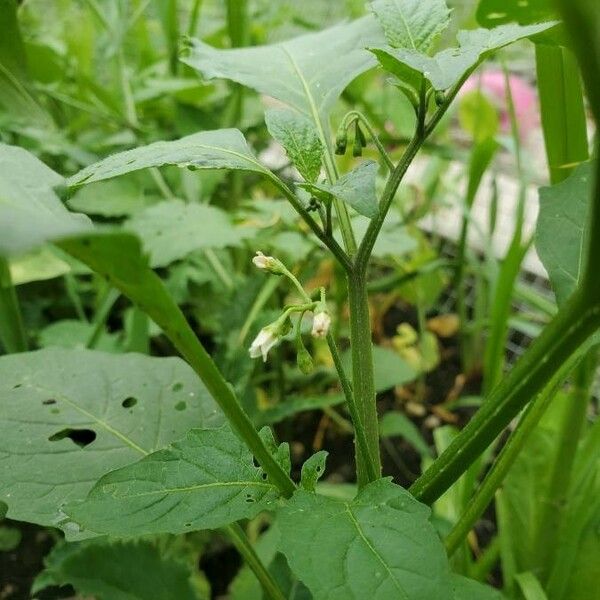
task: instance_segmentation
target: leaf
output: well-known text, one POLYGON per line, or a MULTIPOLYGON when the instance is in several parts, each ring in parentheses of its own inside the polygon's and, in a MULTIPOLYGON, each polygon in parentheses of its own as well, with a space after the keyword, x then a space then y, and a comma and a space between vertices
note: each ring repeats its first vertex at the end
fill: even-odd
POLYGON ((452 600, 503 600, 503 595, 497 590, 489 586, 485 585, 473 580, 456 574, 452 574, 452 588, 454 595, 452 600))
POLYGON ((189 367, 178 358, 152 358, 135 354, 113 355, 95 351, 52 349, 0 357, 0 498, 7 504, 9 518, 51 526, 63 526, 66 532, 74 533, 72 524, 66 523, 61 507, 66 502, 84 499, 95 481, 109 471, 126 465, 182 436, 192 423, 207 426, 219 426, 223 418, 206 390, 189 367))
POLYGON ((325 471, 326 460, 328 453, 322 450, 312 455, 303 463, 301 471, 301 488, 310 492, 314 492, 318 481, 325 471))
POLYGON ((432 457, 432 452, 418 429, 412 421, 402 413, 398 411, 391 411, 384 414, 379 423, 380 437, 391 437, 398 436, 403 438, 409 443, 423 456, 432 457))
POLYGON ((364 487, 352 502, 329 498, 302 490, 297 491, 279 512, 277 521, 281 532, 280 550, 286 557, 293 571, 314 595, 315 600, 328 599, 357 599, 386 600, 393 598, 408 600, 447 600, 450 587, 450 574, 444 550, 435 530, 428 521, 429 509, 415 500, 406 490, 393 484, 389 479, 381 479, 364 487))
POLYGON ((376 64, 364 47, 384 42, 379 27, 374 18, 368 16, 349 23, 340 24, 316 33, 311 33, 286 41, 269 45, 238 49, 216 49, 198 40, 192 40, 183 62, 196 69, 206 77, 230 79, 280 101, 306 116, 316 125, 321 141, 325 141, 325 119, 341 93, 353 79, 376 64))
POLYGON ((393 47, 408 48, 424 52, 428 52, 436 39, 446 28, 450 22, 450 12, 444 0, 377 0, 371 3, 372 9, 383 28, 389 45, 393 47))
POLYGON ((64 236, 92 228, 91 222, 86 216, 70 213, 63 205, 53 189, 64 184, 64 179, 27 151, 18 147, 0 144, 0 255, 18 254, 34 248, 53 238, 64 236))
POLYGON ((318 133, 313 122, 303 115, 291 110, 283 109, 268 109, 265 114, 266 125, 271 136, 283 146, 292 162, 305 180, 313 183, 320 174, 322 164, 321 157, 323 149, 318 133))
POLYGON ((181 440, 164 449, 149 455, 135 463, 107 474, 95 484, 85 501, 69 505, 65 510, 76 522, 96 532, 118 535, 138 535, 158 533, 181 533, 202 529, 215 529, 242 519, 248 519, 269 508, 279 494, 278 489, 268 481, 263 470, 253 464, 252 454, 228 426, 217 429, 193 429, 181 440))
POLYGON ((256 418, 260 425, 278 423, 301 412, 316 410, 321 410, 326 407, 335 406, 341 404, 345 401, 344 395, 340 393, 338 394, 325 394, 318 396, 292 396, 286 397, 285 401, 279 403, 273 406, 258 411, 256 418))
POLYGON ((227 213, 216 207, 197 203, 186 203, 181 200, 174 199, 159 203, 135 214, 126 224, 127 228, 135 232, 143 241, 144 249, 149 253, 150 267, 163 267, 183 258, 194 251, 207 248, 222 248, 230 246, 239 246, 243 235, 234 227, 227 213))
POLYGON ((142 169, 171 165, 193 169, 237 169, 264 173, 268 173, 267 169, 260 164, 248 146, 241 132, 236 129, 221 129, 210 131, 206 131, 190 135, 175 141, 161 141, 112 155, 83 169, 67 180, 67 186, 74 187, 108 179, 142 169))
POLYGON ((515 575, 515 579, 520 587, 523 596, 525 600, 548 600, 543 588, 541 584, 533 572, 526 572, 515 575))
POLYGON ((371 161, 365 161, 348 173, 339 178, 334 184, 323 183, 317 184, 301 184, 301 186, 318 195, 326 194, 337 197, 353 208, 359 213, 369 218, 377 217, 379 210, 375 187, 378 168, 377 162, 371 161))
POLYGON ((199 596, 194 590, 190 581, 191 575, 190 569, 181 561, 169 557, 165 557, 160 549, 147 541, 109 542, 103 539, 55 546, 45 560, 45 569, 36 579, 32 591, 33 595, 50 586, 72 585, 80 595, 91 596, 98 600, 171 600, 175 597, 179 600, 198 600, 199 596))
POLYGON ((494 27, 504 23, 513 22, 524 24, 538 23, 547 20, 556 18, 556 12, 554 2, 550 0, 480 0, 477 10, 476 17, 478 22, 482 25, 488 27, 494 27))
POLYGON ((486 29, 462 30, 457 35, 459 47, 445 49, 431 57, 418 51, 387 46, 376 46, 369 48, 377 57, 383 67, 411 86, 415 88, 423 75, 436 90, 445 90, 455 85, 469 72, 473 69, 489 54, 521 39, 537 34, 554 26, 555 22, 523 26, 513 24, 503 25, 491 30, 486 29))
POLYGON ((587 234, 587 226, 586 222, 590 204, 593 176, 593 168, 589 161, 578 166, 566 180, 554 186, 539 188, 539 213, 537 222, 535 243, 537 252, 548 274, 559 305, 563 304, 575 289, 583 268, 585 257, 584 245, 587 234))

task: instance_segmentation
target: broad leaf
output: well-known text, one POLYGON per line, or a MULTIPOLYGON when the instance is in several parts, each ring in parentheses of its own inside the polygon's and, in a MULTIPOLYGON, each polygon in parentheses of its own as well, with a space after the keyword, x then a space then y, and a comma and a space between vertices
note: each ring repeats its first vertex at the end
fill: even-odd
POLYGON ((539 214, 536 229, 536 250, 547 271, 559 305, 564 303, 574 290, 581 275, 585 256, 584 248, 593 177, 592 164, 588 162, 578 166, 568 178, 559 184, 549 187, 540 188, 539 214))
POLYGON ((66 511, 77 523, 96 532, 120 535, 138 535, 154 533, 180 533, 202 529, 214 529, 242 519, 251 518, 263 510, 268 509, 279 494, 277 488, 268 481, 263 470, 253 464, 252 454, 228 427, 217 429, 193 429, 181 440, 130 465, 106 475, 95 485, 84 502, 67 506, 66 511))
POLYGON ((38 246, 50 239, 90 229, 92 224, 86 216, 71 213, 65 208, 53 189, 64 184, 64 179, 27 151, 18 147, 0 144, 0 255, 22 253, 38 246))
POLYGON ((318 195, 326 194, 337 197, 353 208, 360 214, 373 219, 378 213, 378 204, 375 185, 378 168, 377 162, 371 161, 365 161, 348 173, 339 178, 334 184, 323 183, 317 184, 302 184, 308 190, 318 195))
POLYGON ((266 125, 272 137, 284 147, 290 159, 304 179, 310 182, 315 182, 320 173, 322 164, 321 158, 323 147, 314 123, 305 116, 294 111, 286 109, 270 109, 265 114, 266 125))
POLYGON ((197 600, 201 597, 194 589, 191 582, 192 573, 182 560, 164 556, 162 550, 147 541, 109 542, 102 539, 77 543, 57 545, 45 559, 45 570, 37 577, 32 590, 34 594, 50 586, 72 585, 79 594, 92 597, 98 600, 182 600, 197 600))
POLYGON ((459 575, 453 574, 452 579, 453 600, 503 600, 504 596, 497 590, 489 586, 485 585, 473 580, 459 575))
POLYGON ((292 569, 310 590, 316 600, 355 599, 387 600, 392 597, 407 600, 447 600, 451 585, 449 569, 443 547, 434 529, 428 521, 429 509, 415 500, 407 491, 384 478, 364 487, 353 501, 329 498, 302 490, 295 493, 278 515, 278 525, 281 531, 280 550, 285 554, 292 569))
POLYGON ((370 48, 385 69, 389 70, 403 82, 415 88, 421 77, 425 77, 435 90, 445 90, 453 86, 472 70, 489 54, 519 40, 542 32, 554 26, 555 22, 523 26, 513 24, 503 25, 491 30, 487 29, 463 30, 458 33, 459 47, 445 49, 432 56, 414 50, 381 46, 370 48))
POLYGON ((438 36, 449 24, 449 18, 450 12, 444 0, 375 0, 371 5, 372 9, 383 28, 389 45, 398 48, 409 48, 427 53, 438 36))
POLYGON ((221 129, 212 131, 206 131, 190 135, 175 141, 161 141, 115 154, 85 168, 67 180, 68 186, 72 187, 108 179, 142 169, 171 165, 193 169, 237 169, 264 173, 268 170, 260 164, 248 146, 241 132, 236 129, 221 129))
POLYGON ((208 78, 223 78, 235 81, 282 102, 308 117, 317 127, 321 141, 324 141, 325 118, 341 93, 354 78, 375 65, 375 61, 363 48, 383 43, 383 37, 379 26, 371 15, 349 23, 340 24, 316 33, 311 33, 283 42, 270 45, 239 49, 216 49, 198 40, 191 40, 187 56, 182 60, 208 78))
POLYGON ((186 203, 180 200, 171 200, 162 202, 137 213, 127 222, 127 228, 137 233, 142 240, 144 248, 149 254, 150 266, 155 267, 162 267, 183 258, 194 251, 209 248, 221 248, 229 246, 239 246, 242 236, 234 226, 226 213, 218 208, 204 204, 186 203))
POLYGON ((131 354, 117 356, 94 351, 53 348, 29 353, 0 357, 0 499, 7 504, 9 518, 47 525, 62 526, 71 533, 61 508, 65 502, 84 499, 95 481, 108 472, 133 462, 181 437, 194 424, 217 427, 222 421, 221 413, 193 372, 182 360, 174 358, 153 358, 131 354))

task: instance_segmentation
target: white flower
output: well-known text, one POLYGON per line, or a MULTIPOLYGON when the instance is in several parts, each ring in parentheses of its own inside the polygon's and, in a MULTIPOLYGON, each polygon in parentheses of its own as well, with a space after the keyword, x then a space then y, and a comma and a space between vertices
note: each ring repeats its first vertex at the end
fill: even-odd
POLYGON ((257 358, 262 356, 264 362, 266 362, 269 350, 278 343, 279 338, 270 327, 266 327, 261 329, 249 348, 249 353, 251 358, 257 358))
POLYGON ((318 338, 325 337, 329 330, 331 323, 331 318, 329 314, 324 311, 320 311, 315 314, 313 319, 312 332, 312 336, 318 338))
POLYGON ((257 268, 264 270, 270 270, 275 267, 277 262, 275 258, 270 256, 265 256, 261 251, 257 251, 255 256, 253 257, 252 261, 257 268))

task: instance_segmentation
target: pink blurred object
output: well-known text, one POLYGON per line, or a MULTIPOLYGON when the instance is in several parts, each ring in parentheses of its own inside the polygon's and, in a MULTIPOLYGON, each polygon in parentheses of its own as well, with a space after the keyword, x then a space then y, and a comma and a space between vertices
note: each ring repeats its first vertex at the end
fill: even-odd
MULTIPOLYGON (((538 99, 535 87, 518 75, 508 75, 509 82, 520 138, 524 141, 532 131, 539 127, 538 99)), ((474 74, 465 83, 461 90, 461 94, 478 89, 500 110, 500 123, 503 132, 508 133, 511 127, 506 93, 505 76, 501 70, 490 69, 481 73, 474 74)))

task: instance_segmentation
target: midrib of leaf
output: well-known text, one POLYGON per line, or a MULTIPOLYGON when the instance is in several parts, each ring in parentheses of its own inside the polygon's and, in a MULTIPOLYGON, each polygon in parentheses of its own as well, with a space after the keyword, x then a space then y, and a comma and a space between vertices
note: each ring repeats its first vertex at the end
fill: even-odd
POLYGON ((394 0, 395 5, 396 4, 400 18, 405 28, 407 34, 410 40, 412 46, 414 50, 417 50, 417 47, 415 43, 411 32, 401 7, 400 0, 394 0))
POLYGON ((282 44, 281 48, 287 57, 300 81, 305 93, 305 95, 309 103, 311 114, 307 116, 311 117, 317 128, 318 134, 321 141, 325 148, 329 147, 325 134, 317 107, 307 82, 294 58, 286 48, 282 44))
POLYGON ((274 489, 273 485, 268 483, 256 481, 228 481, 226 482, 218 482, 199 484, 178 488, 173 488, 156 490, 135 494, 128 494, 126 498, 135 498, 174 493, 182 493, 194 491, 202 489, 226 487, 265 487, 269 489, 274 489))
POLYGON ((409 596, 401 585, 392 571, 388 566, 382 557, 365 536, 359 523, 352 512, 349 505, 345 504, 345 509, 350 518, 351 521, 358 533, 358 534, 365 544, 387 572, 394 583, 396 588, 403 596, 407 600, 409 600, 409 596))
POLYGON ((40 391, 46 392, 65 402, 67 404, 72 408, 89 418, 129 446, 142 454, 142 455, 146 456, 150 453, 144 449, 119 431, 98 417, 74 403, 66 396, 38 385, 33 386, 40 391))

